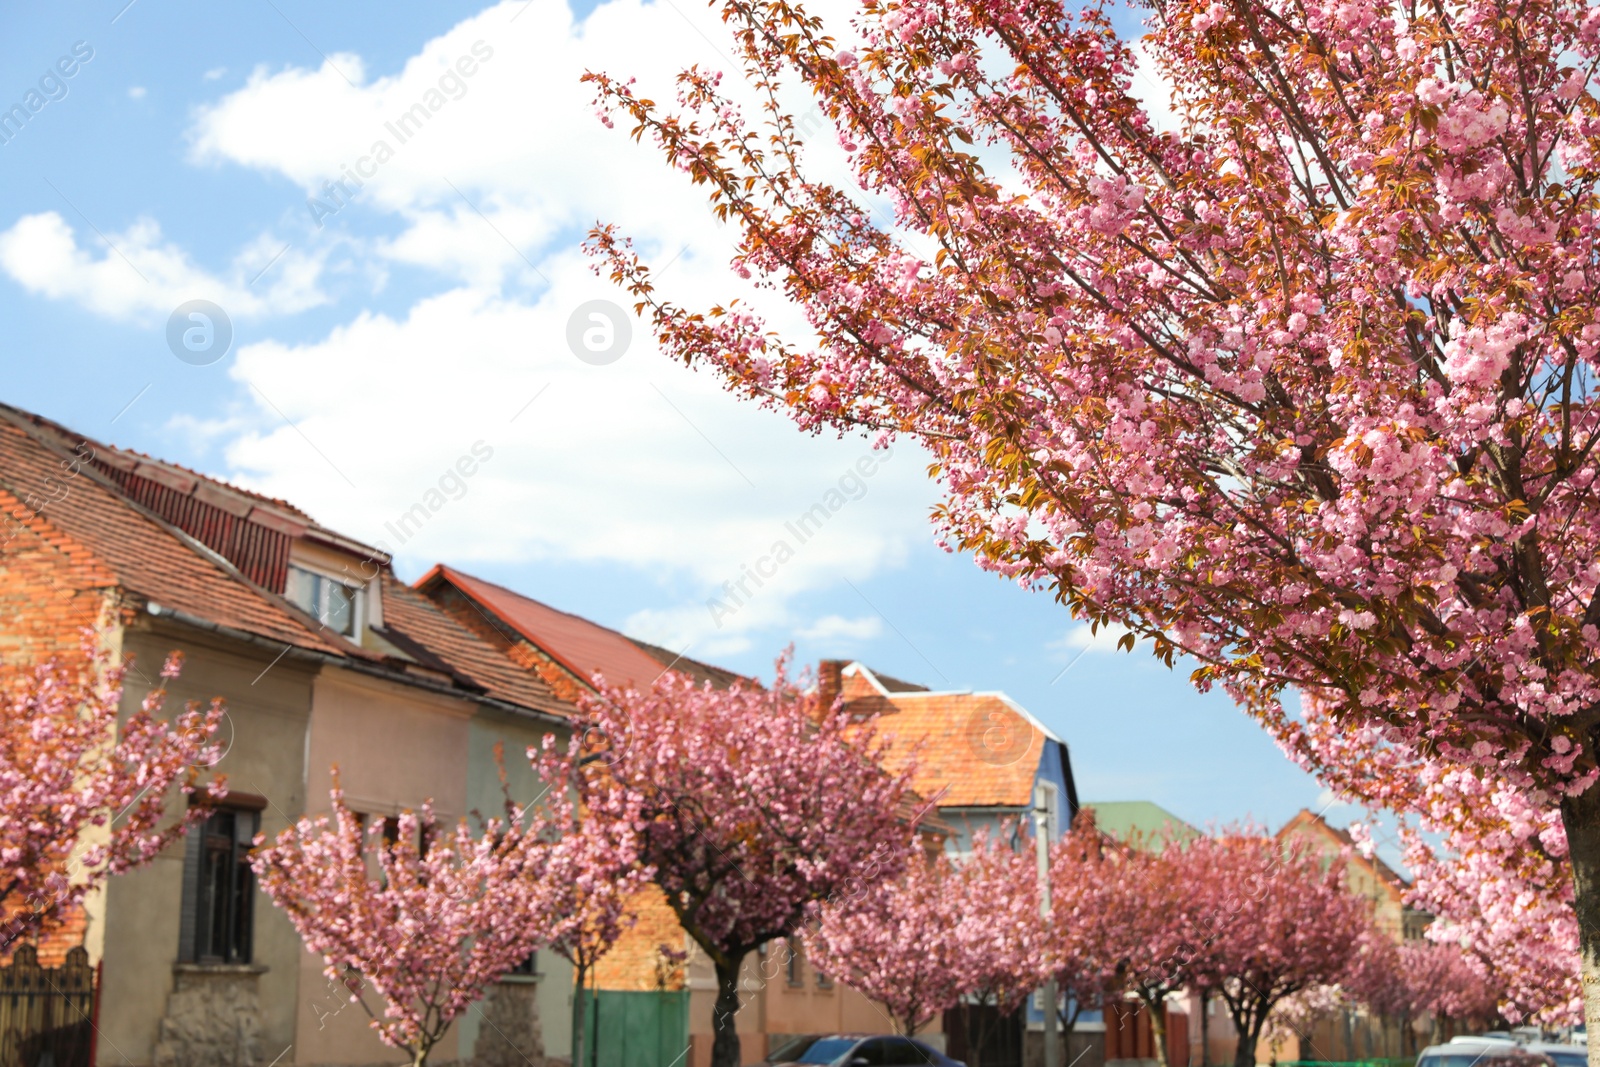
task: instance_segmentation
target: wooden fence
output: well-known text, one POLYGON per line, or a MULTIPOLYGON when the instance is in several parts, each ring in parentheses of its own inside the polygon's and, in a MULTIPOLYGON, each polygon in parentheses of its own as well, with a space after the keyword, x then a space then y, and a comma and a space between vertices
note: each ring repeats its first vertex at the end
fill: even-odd
POLYGON ((36 948, 28 944, 16 947, 10 966, 0 967, 0 1067, 91 1067, 95 987, 95 973, 84 947, 70 949, 61 967, 43 968, 38 965, 36 948))

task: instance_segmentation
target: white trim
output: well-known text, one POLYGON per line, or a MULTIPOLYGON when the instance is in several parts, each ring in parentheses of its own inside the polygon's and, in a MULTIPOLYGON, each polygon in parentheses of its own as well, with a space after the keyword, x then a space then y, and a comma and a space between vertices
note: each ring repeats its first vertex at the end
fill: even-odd
POLYGON ((998 700, 1025 719, 1032 727, 1049 740, 1059 743, 1065 743, 1029 711, 1001 690, 979 691, 970 689, 899 691, 891 691, 884 687, 869 667, 857 661, 853 661, 841 669, 841 676, 859 674, 864 676, 880 694, 892 701, 921 698, 966 696, 988 698, 998 700))

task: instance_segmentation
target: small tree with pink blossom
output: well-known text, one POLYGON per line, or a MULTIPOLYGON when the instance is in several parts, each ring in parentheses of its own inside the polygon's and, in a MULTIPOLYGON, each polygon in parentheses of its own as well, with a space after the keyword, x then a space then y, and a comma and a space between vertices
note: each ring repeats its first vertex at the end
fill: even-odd
POLYGON ((557 749, 554 737, 547 737, 543 749, 529 749, 529 755, 548 787, 543 832, 556 835, 548 841, 546 856, 536 876, 546 885, 546 902, 553 917, 549 947, 574 967, 571 1063, 583 1063, 586 983, 596 964, 609 951, 633 917, 628 909, 638 891, 648 883, 653 872, 639 864, 637 814, 622 806, 611 819, 583 818, 576 801, 582 764, 582 734, 577 735, 564 754, 557 749))
POLYGON ((1274 1008, 1287 997, 1318 987, 1336 985, 1346 974, 1359 947, 1372 935, 1368 903, 1345 886, 1341 861, 1325 866, 1311 850, 1246 831, 1169 846, 1165 854, 1180 874, 1177 883, 1192 900, 1195 911, 1204 921, 1194 929, 1200 935, 1185 969, 1214 989, 1227 1007, 1238 1035, 1235 1067, 1251 1067, 1255 1062, 1256 1045, 1274 1008))
POLYGON ((1071 1033, 1082 1011, 1102 1009, 1108 999, 1122 995, 1128 974, 1128 962, 1120 945, 1122 930, 1113 927, 1125 921, 1125 910, 1116 899, 1130 873, 1124 844, 1109 842, 1096 826, 1092 809, 1081 812, 1068 833, 1052 845, 1050 860, 1052 910, 1043 957, 1046 978, 1053 975, 1063 998, 1057 1012, 1064 1031, 1071 1033))
POLYGON ((974 836, 972 851, 956 860, 956 877, 951 887, 952 905, 958 912, 953 934, 963 988, 961 1003, 968 1039, 969 1067, 981 1067, 981 1056, 997 1019, 1019 1010, 1041 981, 1045 936, 1039 909, 1037 863, 1032 847, 1012 847, 1009 826, 996 835, 981 831, 974 836))
POLYGON ((580 780, 586 818, 633 822, 640 827, 640 862, 649 868, 683 928, 713 962, 718 986, 713 1021, 712 1067, 739 1067, 740 1045, 734 1022, 740 1007, 738 976, 742 960, 761 943, 790 937, 799 929, 812 905, 861 882, 896 876, 909 834, 901 808, 909 789, 909 768, 892 774, 882 769, 886 746, 874 736, 871 722, 854 721, 789 684, 781 658, 771 689, 740 682, 725 690, 696 686, 692 679, 668 672, 646 693, 604 684, 580 704, 588 728, 604 742, 604 757, 589 764, 580 780))
MULTIPOLYGON (((166 696, 165 688, 152 690, 119 730, 118 717, 127 665, 114 665, 90 636, 76 662, 53 659, 28 669, 8 668, 0 676, 0 797, 4 797, 0 838, 0 953, 55 922, 108 878, 146 863, 207 813, 206 803, 226 794, 220 779, 198 787, 199 771, 220 758, 213 739, 225 711, 219 700, 203 711, 193 703, 171 723, 159 720, 166 696), (165 808, 174 791, 200 801, 172 819, 165 808)), ((178 677, 182 655, 174 653, 162 668, 162 680, 178 677)))
POLYGON ((398 817, 392 837, 385 834, 384 819, 369 825, 347 807, 336 776, 330 799, 333 817, 306 818, 282 832, 270 847, 259 837, 252 863, 262 888, 293 923, 309 950, 323 958, 329 980, 346 986, 384 1043, 410 1053, 413 1067, 422 1067, 455 1018, 481 997, 485 989, 549 939, 552 926, 552 895, 545 874, 549 842, 538 819, 490 819, 482 833, 475 835, 464 818, 453 830, 440 825, 430 803, 398 817), (378 1011, 366 1000, 369 987, 384 1003, 378 1011))
POLYGON ((962 947, 955 934, 959 916, 966 904, 957 893, 958 874, 943 851, 931 857, 915 854, 907 858, 901 874, 839 901, 826 901, 818 908, 819 925, 809 941, 818 968, 883 1005, 892 1017, 899 1032, 911 1037, 940 1013, 956 1005, 967 986, 962 947))

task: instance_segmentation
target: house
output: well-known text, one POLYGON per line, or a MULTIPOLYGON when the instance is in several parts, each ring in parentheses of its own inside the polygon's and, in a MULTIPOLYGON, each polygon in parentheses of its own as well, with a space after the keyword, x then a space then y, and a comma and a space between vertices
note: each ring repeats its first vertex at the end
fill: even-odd
POLYGON ((1084 810, 1093 813, 1096 828, 1106 836, 1125 843, 1133 842, 1144 849, 1157 849, 1168 840, 1186 842, 1202 835, 1201 831, 1160 806, 1149 801, 1096 801, 1084 804, 1084 810))
POLYGON ((1421 939, 1433 916, 1406 903, 1407 882, 1377 855, 1365 856, 1356 848, 1355 841, 1346 830, 1333 827, 1319 814, 1302 809, 1275 834, 1279 841, 1297 843, 1309 848, 1329 863, 1341 858, 1345 860, 1344 875, 1347 888, 1369 901, 1377 927, 1397 943, 1421 939))
POLYGON ((975 834, 1001 835, 1016 844, 1030 831, 1035 787, 1042 787, 1056 798, 1051 833, 1056 838, 1068 830, 1079 808, 1067 744, 1003 692, 936 691, 877 672, 862 663, 826 660, 819 665, 818 686, 824 702, 837 695, 845 713, 876 716, 879 732, 892 740, 892 751, 904 762, 914 761, 913 789, 932 804, 940 819, 951 828, 945 848, 956 856, 971 850, 975 834))
MULTIPOLYGON (((1033 849, 1033 815, 1036 789, 1051 798, 1048 834, 1053 840, 1068 831, 1080 808, 1067 744, 1004 692, 938 691, 884 674, 858 662, 824 660, 818 667, 818 689, 824 703, 837 696, 842 713, 875 718, 877 731, 890 741, 890 766, 914 764, 912 786, 946 828, 945 849, 956 857, 971 851, 977 834, 1000 839, 1017 848, 1033 849)), ((1036 995, 1024 1011, 985 1027, 989 1035, 983 1050, 983 1063, 1003 1066, 1042 1056, 1044 1004, 1036 995)), ((947 1012, 941 1027, 950 1053, 959 1059, 969 1056, 963 1011, 947 1012)), ((1067 1049, 1070 1060, 1083 1054, 1076 1045, 1067 1049)))
MULTIPOLYGON (((386 554, 320 525, 302 510, 157 459, 106 445, 26 412, 0 404, 0 656, 12 663, 76 654, 84 628, 97 627, 117 657, 135 657, 122 706, 134 711, 170 649, 185 653, 184 674, 169 687, 171 707, 221 696, 227 703, 222 755, 212 771, 227 775, 231 792, 224 806, 148 866, 112 880, 39 947, 52 951, 69 937, 101 971, 93 1031, 96 1064, 126 1065, 369 1064, 393 1059, 288 923, 255 885, 246 856, 257 831, 271 837, 300 817, 327 811, 331 767, 339 765, 349 805, 367 817, 387 819, 430 798, 446 819, 496 809, 500 789, 491 759, 497 741, 515 753, 551 734, 566 736, 572 707, 545 683, 394 576, 386 554)), ((522 974, 509 976, 457 1026, 436 1056, 499 1065, 538 1060, 541 1017, 552 1046, 564 1043, 570 972, 541 955, 522 974)), ((512 788, 527 801, 534 798, 531 770, 512 764, 512 788)))

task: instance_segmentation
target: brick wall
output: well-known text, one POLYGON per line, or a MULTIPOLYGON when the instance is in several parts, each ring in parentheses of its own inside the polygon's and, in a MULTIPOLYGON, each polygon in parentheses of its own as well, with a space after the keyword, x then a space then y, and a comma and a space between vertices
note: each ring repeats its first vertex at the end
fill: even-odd
POLYGON ((680 953, 685 952, 687 938, 665 897, 655 885, 648 885, 636 896, 631 906, 637 915, 635 923, 624 931, 610 951, 600 960, 595 969, 597 988, 611 990, 684 989, 685 979, 683 964, 666 959, 661 950, 662 946, 680 953))
POLYGON ((116 579, 76 543, 54 528, 43 515, 31 512, 17 497, 0 488, 0 664, 11 666, 28 665, 53 656, 75 657, 81 645, 83 631, 110 621, 105 614, 116 579))
MULTIPOLYGON (((0 667, 20 670, 52 657, 79 661, 84 631, 118 621, 111 616, 115 579, 80 546, 52 526, 45 515, 31 511, 14 495, 0 488, 0 667)), ((33 939, 42 967, 60 966, 68 949, 83 943, 88 921, 82 908, 73 908, 33 939)), ((6 909, 22 907, 21 902, 7 901, 6 909)), ((9 953, 0 958, 0 964, 11 962, 9 953)))

